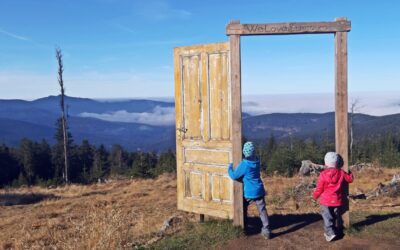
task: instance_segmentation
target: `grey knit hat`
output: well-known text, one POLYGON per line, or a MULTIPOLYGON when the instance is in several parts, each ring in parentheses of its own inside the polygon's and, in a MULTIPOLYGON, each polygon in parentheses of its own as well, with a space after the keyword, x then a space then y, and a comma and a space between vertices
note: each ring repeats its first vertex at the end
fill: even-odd
POLYGON ((330 167, 337 167, 338 165, 339 158, 337 153, 335 152, 330 152, 326 153, 326 154, 324 158, 325 166, 330 167))

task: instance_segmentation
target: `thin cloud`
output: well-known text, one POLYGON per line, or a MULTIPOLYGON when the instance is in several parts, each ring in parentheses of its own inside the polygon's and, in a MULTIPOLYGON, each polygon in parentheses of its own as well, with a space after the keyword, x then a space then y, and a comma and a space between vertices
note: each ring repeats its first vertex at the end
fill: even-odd
POLYGON ((133 34, 137 34, 138 32, 136 30, 124 25, 120 23, 114 23, 113 26, 117 29, 121 31, 122 31, 133 34))
MULTIPOLYGON (((320 94, 300 94, 296 95, 292 94, 262 95, 244 96, 242 105, 243 111, 252 115, 256 115, 274 113, 317 113, 334 112, 334 94, 320 94)), ((365 93, 350 93, 349 106, 354 99, 359 100, 357 113, 361 113, 379 116, 400 113, 400 99, 398 93, 388 93, 384 92, 380 93, 373 93, 367 92, 365 93)))
MULTIPOLYGON (((135 42, 122 44, 124 46, 150 46, 167 45, 179 45, 184 43, 184 40, 178 40, 174 39, 176 40, 152 40, 139 42, 135 42)), ((117 45, 118 47, 118 44, 117 45)))
POLYGON ((149 125, 162 126, 167 126, 175 124, 175 109, 172 107, 164 107, 156 106, 153 110, 153 112, 131 113, 124 110, 120 110, 115 112, 103 113, 95 113, 83 112, 78 116, 85 117, 89 117, 114 122, 127 122, 145 124, 149 125))
POLYGON ((137 11, 138 14, 147 19, 155 21, 164 21, 170 19, 186 19, 192 16, 192 13, 189 11, 184 9, 180 9, 174 8, 166 1, 145 1, 147 2, 141 5, 140 5, 137 11))
POLYGON ((25 41, 32 41, 28 38, 20 35, 18 35, 14 33, 9 32, 1 28, 0 29, 0 33, 7 36, 18 40, 25 41))

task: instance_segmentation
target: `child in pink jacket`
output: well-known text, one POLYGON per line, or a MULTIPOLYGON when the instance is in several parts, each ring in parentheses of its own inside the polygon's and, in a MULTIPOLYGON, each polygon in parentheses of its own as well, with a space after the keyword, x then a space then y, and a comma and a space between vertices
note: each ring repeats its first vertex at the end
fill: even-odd
POLYGON ((325 156, 325 170, 322 171, 318 179, 316 188, 313 194, 313 198, 316 199, 320 198, 321 213, 324 223, 324 235, 327 242, 332 241, 336 237, 337 231, 336 225, 337 225, 340 219, 340 209, 344 204, 343 200, 345 199, 344 195, 343 186, 343 182, 351 183, 353 180, 353 176, 351 172, 347 173, 340 168, 339 162, 340 156, 334 152, 328 152, 325 156))

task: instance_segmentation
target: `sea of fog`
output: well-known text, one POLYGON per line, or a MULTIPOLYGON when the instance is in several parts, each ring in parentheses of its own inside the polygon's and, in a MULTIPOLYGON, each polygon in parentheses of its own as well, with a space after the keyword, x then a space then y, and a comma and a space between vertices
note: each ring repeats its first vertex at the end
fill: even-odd
MULTIPOLYGON (((321 93, 319 94, 286 94, 264 95, 251 95, 243 96, 242 101, 242 111, 252 115, 257 115, 275 113, 322 113, 334 111, 334 94, 321 93)), ((400 93, 354 93, 349 95, 349 113, 352 106, 355 113, 361 113, 378 116, 400 113, 400 93)), ((82 113, 81 116, 86 117, 91 117, 109 121, 130 122, 134 122, 152 125, 172 125, 175 121, 175 111, 173 107, 161 107, 157 106, 151 111, 139 113, 131 113, 124 110, 120 110, 115 112, 105 113, 82 113)), ((150 97, 148 98, 139 98, 170 102, 173 102, 173 97, 156 98, 150 97)), ((103 99, 101 101, 120 101, 128 99, 103 99)))

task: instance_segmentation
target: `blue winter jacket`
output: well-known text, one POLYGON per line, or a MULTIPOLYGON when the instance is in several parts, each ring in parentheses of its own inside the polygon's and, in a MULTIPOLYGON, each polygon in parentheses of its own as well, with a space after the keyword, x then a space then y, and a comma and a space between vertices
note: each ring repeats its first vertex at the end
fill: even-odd
POLYGON ((233 179, 236 180, 243 178, 244 188, 244 197, 250 199, 260 198, 265 196, 265 192, 263 183, 260 176, 260 164, 258 160, 243 159, 234 171, 233 168, 233 163, 229 164, 228 169, 229 176, 233 179))

